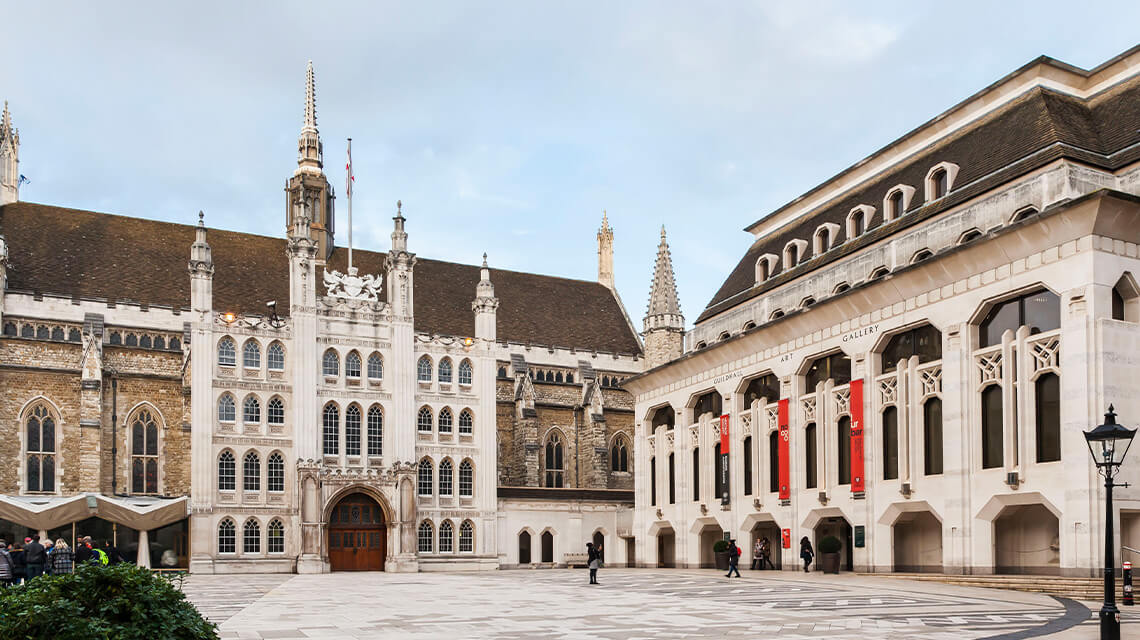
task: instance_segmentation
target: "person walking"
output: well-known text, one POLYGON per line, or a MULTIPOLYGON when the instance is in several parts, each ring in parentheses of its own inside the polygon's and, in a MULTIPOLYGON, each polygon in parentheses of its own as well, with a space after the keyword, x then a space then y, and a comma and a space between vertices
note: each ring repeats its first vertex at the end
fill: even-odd
POLYGON ((775 567, 771 560, 771 549, 772 549, 770 540, 765 536, 762 540, 762 547, 760 568, 763 569, 765 564, 767 564, 769 569, 775 570, 775 567))
POLYGON ((74 568, 74 554, 65 541, 61 538, 56 541, 50 557, 51 573, 57 575, 72 573, 74 568))
POLYGON ((597 572, 600 565, 600 554, 598 550, 592 542, 588 542, 587 547, 589 574, 589 584, 599 584, 597 580, 597 572))
POLYGON ((13 567, 12 560, 8 552, 6 540, 0 539, 0 587, 5 587, 13 585, 13 567))
POLYGON ((762 554, 763 550, 762 539, 757 539, 754 544, 752 558, 752 562, 749 570, 757 570, 758 568, 762 569, 762 554))
POLYGON ((54 550, 54 542, 49 538, 43 542, 45 556, 44 575, 52 575, 52 554, 54 550))
POLYGON ((804 563, 804 572, 810 572, 809 568, 814 558, 814 551, 810 541, 805 535, 800 542, 800 556, 804 563))
POLYGON ((739 559, 742 554, 741 550, 736 544, 735 539, 730 539, 729 542, 728 554, 729 568, 728 573, 725 577, 732 577, 733 573, 735 572, 737 579, 741 577, 738 567, 739 559))
POLYGON ((22 543, 18 542, 14 542, 9 551, 13 569, 13 584, 22 584, 26 576, 26 568, 25 551, 22 543))

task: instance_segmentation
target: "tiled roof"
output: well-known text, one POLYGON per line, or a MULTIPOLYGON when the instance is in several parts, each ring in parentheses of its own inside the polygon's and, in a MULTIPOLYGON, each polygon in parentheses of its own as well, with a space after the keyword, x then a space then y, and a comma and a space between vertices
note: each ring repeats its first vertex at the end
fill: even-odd
MULTIPOLYGON (((21 202, 0 207, 0 230, 9 245, 8 290, 188 309, 190 285, 187 269, 194 226, 21 202)), ((612 291, 599 283, 494 269, 490 275, 500 302, 497 317, 498 339, 515 342, 629 354, 640 353, 640 345, 612 291)), ((208 232, 215 268, 213 288, 214 309, 261 314, 267 301, 276 300, 282 312, 287 312, 289 274, 285 239, 212 229, 208 232)), ((471 309, 479 279, 479 267, 417 257, 414 273, 415 330, 466 337, 474 334, 474 316, 471 309)), ((383 273, 386 253, 353 249, 354 263, 362 273, 383 273)), ((347 251, 337 248, 328 266, 344 272, 347 251)))
POLYGON ((787 226, 754 242, 705 308, 697 322, 702 321, 868 245, 1017 177, 1064 156, 1113 170, 1140 157, 1127 147, 1140 143, 1140 76, 1085 100, 1044 88, 1037 88, 972 125, 934 145, 787 226), (767 252, 781 257, 785 244, 795 238, 810 242, 817 227, 828 221, 840 225, 840 238, 846 239, 845 222, 850 210, 864 203, 878 209, 871 230, 853 241, 844 242, 822 256, 808 261, 785 274, 782 270, 760 286, 755 286, 755 261, 767 252), (950 195, 923 207, 925 176, 931 167, 946 160, 960 166, 950 195), (916 188, 908 214, 882 228, 882 202, 890 188, 903 183, 916 188))

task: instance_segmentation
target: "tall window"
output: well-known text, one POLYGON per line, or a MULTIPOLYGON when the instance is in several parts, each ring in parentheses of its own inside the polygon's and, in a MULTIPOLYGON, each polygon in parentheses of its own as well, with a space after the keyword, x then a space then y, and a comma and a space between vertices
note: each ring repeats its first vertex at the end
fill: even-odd
POLYGON ((779 491, 779 461, 778 444, 779 438, 778 431, 772 431, 769 435, 768 451, 769 455, 769 491, 775 493, 779 491))
POLYGON ((432 363, 430 358, 426 354, 419 359, 417 366, 417 380, 422 383, 430 383, 432 380, 432 363))
POLYGON ((715 498, 720 499, 726 489, 724 485, 720 471, 721 457, 722 452, 720 443, 718 441, 715 446, 713 462, 714 476, 714 482, 715 498))
POLYGON ((223 394, 218 401, 218 420, 222 422, 234 422, 236 418, 236 407, 232 396, 228 394, 223 394))
POLYGON ((261 414, 260 404, 256 396, 250 395, 243 401, 243 422, 249 424, 260 424, 261 414))
POLYGON ((472 365, 470 360, 465 359, 460 362, 458 369, 458 383, 462 385, 472 385, 472 365))
POLYGON ((473 414, 469 409, 463 409, 460 413, 458 421, 458 430, 461 435, 471 435, 473 432, 473 414))
POLYGON ((260 491, 260 459, 258 455, 255 451, 250 451, 244 456, 243 467, 243 489, 246 491, 260 491))
POLYGON ((559 488, 563 487, 563 444, 560 435, 556 432, 552 432, 548 438, 545 449, 545 486, 559 488))
MULTIPOLYGON (((449 434, 452 432, 453 420, 452 412, 449 408, 445 407, 440 412, 438 418, 438 431, 442 434, 449 434)), ((442 370, 442 362, 441 364, 441 372, 442 370)))
POLYGON ((611 450, 611 472, 628 472, 628 450, 624 439, 620 438, 615 440, 611 450))
POLYGON ((526 531, 521 531, 518 537, 518 545, 519 565, 531 563, 531 543, 532 541, 530 533, 526 531))
POLYGON ((256 369, 260 368, 261 362, 260 344, 255 339, 248 339, 243 346, 243 367, 256 369))
POLYGON ((280 371, 284 370, 284 366, 285 356, 283 346, 277 342, 272 342, 267 349, 267 366, 270 371, 280 371))
POLYGON ((938 475, 943 473, 943 440, 942 409, 941 400, 936 397, 931 397, 923 404, 924 424, 924 475, 938 475))
POLYGON ((851 421, 849 416, 842 416, 837 422, 837 438, 838 458, 837 462, 838 480, 839 485, 850 484, 851 480, 851 435, 850 431, 851 421))
POLYGON ((848 239, 853 239, 863 234, 866 229, 866 220, 864 212, 861 209, 850 214, 849 223, 849 229, 850 233, 848 239))
POLYGON ((271 520, 267 528, 267 549, 268 553, 284 553, 285 549, 284 538, 284 527, 282 521, 276 518, 271 520))
POLYGON ((353 404, 347 408, 345 415, 345 445, 346 455, 353 456, 359 456, 361 451, 361 411, 359 405, 353 404))
POLYGON ((656 497, 657 490, 656 480, 657 476, 656 471, 656 461, 655 457, 650 457, 650 477, 651 499, 651 505, 655 506, 657 504, 656 497))
POLYGON ((453 495, 453 469, 451 459, 444 459, 440 464, 438 474, 438 495, 449 497, 453 495))
POLYGON ((438 379, 440 383, 452 383, 452 364, 450 358, 444 358, 439 362, 438 371, 438 379))
POLYGON ((830 231, 826 226, 817 231, 816 240, 817 245, 816 248, 817 255, 829 251, 831 242, 830 235, 830 231))
POLYGON ((378 380, 383 378, 383 362, 379 353, 372 353, 369 357, 367 363, 367 374, 368 378, 378 380))
POLYGON ((469 520, 465 520, 460 524, 459 539, 459 553, 469 553, 473 552, 473 525, 469 520))
POLYGON ((236 366, 236 349, 234 341, 230 338, 226 337, 218 342, 218 364, 221 366, 236 366))
POLYGON ((218 461, 218 489, 225 491, 232 491, 236 489, 236 463, 233 453, 227 450, 222 452, 219 456, 218 461))
POLYGON ((465 498, 469 498, 473 496, 473 463, 466 459, 461 462, 459 469, 459 496, 465 498))
POLYGON ((743 491, 744 495, 752 495, 752 461, 753 457, 752 452, 752 437, 749 436, 744 439, 743 446, 743 455, 742 455, 744 467, 743 474, 743 491))
POLYGON ((26 425, 26 489, 30 492, 55 492, 55 480, 56 426, 55 419, 43 403, 37 405, 27 414, 26 425))
POLYGON ((668 479, 669 483, 668 486, 669 504, 675 504, 675 458, 674 453, 670 452, 668 459, 668 479))
POLYGON ((285 412, 283 402, 281 398, 273 397, 267 405, 267 422, 271 425, 283 425, 285 422, 285 412))
POLYGON ((285 468, 283 456, 279 452, 274 452, 269 457, 267 461, 267 489, 271 492, 283 492, 285 480, 285 468))
POLYGON ((359 378, 361 375, 361 359, 358 353, 354 351, 346 355, 345 366, 345 371, 346 377, 355 378, 359 378))
POLYGON ((746 408, 751 407, 754 401, 766 399, 767 404, 779 400, 779 380, 772 374, 767 374, 762 376, 752 379, 745 391, 745 404, 746 408))
POLYGON ((367 423, 367 448, 369 456, 377 456, 382 455, 383 427, 383 413, 381 407, 374 405, 368 410, 367 423))
POLYGON ((817 487, 817 449, 816 426, 814 423, 809 423, 804 430, 805 440, 804 444, 805 458, 805 487, 810 489, 817 487))
POLYGON ((883 480, 893 480, 898 479, 899 444, 898 439, 898 411, 893 405, 884 409, 882 413, 883 461, 883 480))
POLYGON ((904 196, 901 190, 893 192, 888 198, 887 203, 887 212, 886 212, 888 219, 895 219, 902 216, 904 212, 904 203, 903 205, 904 196))
POLYGON ((700 501, 700 451, 698 447, 694 447, 692 451, 692 475, 693 497, 693 501, 700 501))
POLYGON ((439 553, 449 553, 453 552, 454 544, 454 533, 453 526, 450 520, 445 520, 440 524, 439 531, 439 553))
POLYGON ((793 268, 798 264, 799 258, 799 248, 797 244, 793 243, 790 243, 785 249, 785 270, 789 270, 793 268))
POLYGON ((236 528, 234 522, 228 518, 222 520, 218 527, 218 553, 236 553, 236 528))
POLYGON ((430 433, 433 428, 433 417, 430 408, 424 405, 419 411, 417 417, 417 428, 420 433, 430 433))
POLYGON ((421 461, 419 465, 417 480, 417 494, 420 496, 432 496, 433 472, 433 466, 431 460, 425 457, 421 461))
POLYGON ((948 193, 948 173, 943 169, 939 169, 931 175, 932 196, 931 200, 940 198, 944 196, 948 193))
POLYGON ((982 417, 982 465, 984 469, 1001 467, 1004 463, 1003 452, 1003 431, 1002 388, 997 385, 990 385, 981 393, 982 417))
POLYGON ((757 262, 755 272, 757 283, 762 283, 771 277, 771 267, 768 259, 762 256, 757 262))
POLYGON ((1001 335, 1007 330, 1015 331, 1021 326, 1029 326, 1031 335, 1060 328, 1060 298, 1049 290, 1040 290, 996 305, 987 315, 979 327, 980 346, 984 348, 1001 343, 1001 335))
POLYGON ((1049 462, 1061 460, 1060 425, 1060 411, 1059 407, 1060 397, 1059 377, 1053 373, 1046 373, 1037 378, 1035 385, 1036 433, 1036 462, 1049 462))
POLYGON ((331 349, 327 349, 323 356, 322 367, 322 374, 327 377, 335 377, 339 376, 339 357, 335 350, 331 349))
POLYGON ((338 407, 331 403, 326 405, 323 411, 322 421, 323 425, 323 451, 324 455, 339 455, 339 424, 340 420, 338 407))
POLYGON ((429 520, 423 520, 418 527, 418 544, 417 549, 419 553, 433 553, 434 534, 433 527, 429 520))
POLYGON ((132 493, 141 494, 151 494, 158 493, 158 444, 159 432, 156 420, 149 409, 140 409, 131 420, 131 459, 132 493))
POLYGON ((832 378, 836 387, 849 383, 851 379, 851 362, 849 357, 841 352, 818 358, 812 361, 806 374, 806 391, 810 393, 814 392, 818 384, 832 378))
POLYGON ((260 553, 260 527, 257 521, 250 517, 245 523, 243 527, 243 553, 260 553))
POLYGON ((892 336, 882 353, 881 359, 882 371, 885 373, 897 370, 898 361, 906 360, 917 354, 920 364, 942 359, 942 340, 941 331, 930 325, 924 325, 892 336))

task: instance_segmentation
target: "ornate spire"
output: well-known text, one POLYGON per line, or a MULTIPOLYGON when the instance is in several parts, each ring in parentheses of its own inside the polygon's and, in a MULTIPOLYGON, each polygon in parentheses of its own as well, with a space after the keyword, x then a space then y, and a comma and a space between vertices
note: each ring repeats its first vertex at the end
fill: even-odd
POLYGON ((315 80, 312 61, 310 60, 307 67, 305 117, 303 131, 308 131, 317 132, 317 123, 315 101, 315 80))
POLYGON ((597 233, 598 253, 598 282, 613 290, 615 286, 613 256, 613 230, 609 225, 607 212, 603 209, 603 219, 602 224, 597 233))
POLYGON ((391 235, 391 251, 407 252, 407 234, 404 228, 405 219, 402 214, 402 201, 397 200, 397 214, 393 219, 395 223, 393 232, 391 235))
POLYGON ((323 175, 323 146, 320 140, 317 124, 315 100, 315 79, 312 62, 309 60, 306 76, 306 88, 304 121, 298 143, 298 168, 294 174, 311 173, 323 175))
POLYGON ((670 253, 664 226, 662 226, 646 318, 644 322, 646 331, 657 328, 678 329, 683 329, 684 323, 678 299, 670 253))
POLYGON ((18 130, 13 126, 7 102, 5 100, 3 111, 0 117, 0 205, 17 201, 20 183, 19 164, 18 156, 20 140, 18 130))

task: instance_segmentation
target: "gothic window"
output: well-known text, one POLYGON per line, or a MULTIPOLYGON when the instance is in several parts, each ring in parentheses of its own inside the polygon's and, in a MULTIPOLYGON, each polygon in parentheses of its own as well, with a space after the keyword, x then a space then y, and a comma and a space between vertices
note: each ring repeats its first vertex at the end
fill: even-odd
POLYGON ((744 439, 743 446, 743 459, 744 469, 743 471, 744 495, 751 495, 753 491, 752 483, 753 465, 752 460, 753 456, 752 451, 752 437, 750 435, 744 439))
POLYGON ((440 524, 439 531, 439 543, 438 547, 440 553, 453 553, 454 537, 453 525, 450 520, 445 520, 440 524))
POLYGON ((805 476, 805 488, 811 489, 817 487, 817 449, 816 426, 814 423, 810 423, 804 428, 805 476))
POLYGON ((452 383, 452 361, 448 358, 444 358, 439 362, 438 369, 438 378, 440 383, 452 383))
POLYGON ((811 362, 805 376, 807 393, 815 392, 817 385, 831 378, 835 386, 841 386, 849 383, 851 379, 851 359, 841 352, 818 358, 811 362))
POLYGON ((284 349, 282 345, 278 342, 272 342, 267 349, 267 368, 271 371, 283 371, 285 358, 284 349))
POLYGON ((671 452, 668 457, 668 490, 669 504, 675 504, 675 458, 674 453, 671 452))
POLYGON ((655 457, 650 457, 650 476, 651 506, 655 506, 657 503, 656 498, 657 488, 656 481, 657 477, 656 470, 656 461, 655 457))
POLYGON ((769 492, 776 493, 779 489, 779 476, 778 431, 772 431, 769 435, 768 451, 769 455, 769 492))
POLYGON ((285 414, 283 400, 278 397, 274 397, 269 402, 267 406, 267 422, 271 425, 283 425, 285 421, 285 414))
MULTIPOLYGON (((171 337, 168 344, 168 349, 176 351, 181 349, 181 344, 178 338, 171 337)), ((75 341, 79 341, 80 339, 77 331, 76 334, 75 341)))
POLYGON ((938 169, 930 176, 931 195, 930 200, 935 200, 943 197, 948 193, 949 187, 949 180, 947 171, 943 169, 938 169))
POLYGON ((433 428, 433 417, 430 407, 424 406, 419 411, 417 417, 417 428, 420 433, 430 433, 433 428))
MULTIPOLYGON (((449 408, 445 407, 440 412, 438 418, 438 431, 442 434, 449 434, 452 432, 453 420, 452 412, 449 408)), ((442 370, 442 362, 441 364, 441 372, 442 370)))
POLYGON ((417 366, 417 380, 422 383, 430 383, 432 380, 432 362, 429 356, 425 355, 419 359, 417 366))
POLYGON ((566 382, 570 384, 574 384, 574 377, 572 373, 567 373, 566 376, 566 382))
POLYGON ((417 494, 420 496, 432 496, 433 472, 433 466, 430 458, 425 457, 420 461, 417 478, 417 494))
POLYGON ((459 553, 473 553, 473 525, 469 520, 465 520, 460 524, 459 537, 459 553))
POLYGON ((228 553, 236 553, 236 528, 234 522, 228 518, 222 520, 218 527, 218 552, 223 554, 228 553))
POLYGON ((755 378, 750 381, 745 391, 745 406, 750 408, 755 401, 763 400, 770 404, 777 401, 780 395, 779 391, 780 385, 779 381, 774 374, 769 373, 755 378))
POLYGON ((500 366, 497 372, 497 377, 503 379, 508 378, 506 367, 500 366))
POLYGON ((56 421, 46 404, 38 402, 27 414, 25 423, 26 429, 26 466, 25 487, 28 492, 55 492, 56 434, 56 421))
POLYGON ((561 438, 557 432, 552 432, 549 436, 545 448, 545 455, 544 459, 545 471, 545 486, 559 488, 563 487, 563 444, 561 438))
POLYGON ((462 385, 472 385, 472 364, 470 360, 465 359, 460 362, 458 369, 458 383, 462 385))
POLYGON ((866 230, 866 225, 867 221, 864 211, 860 209, 850 213, 848 220, 848 241, 861 236, 866 230))
MULTIPOLYGON (((64 340, 64 332, 62 327, 54 326, 51 330, 51 339, 60 341, 64 340)), ((147 337, 147 344, 143 345, 144 346, 149 347, 149 337, 147 337)))
POLYGON ((243 367, 256 369, 261 367, 261 355, 259 343, 254 338, 246 341, 243 347, 243 367))
POLYGON ((459 496, 465 498, 469 498, 473 496, 473 465, 470 460, 466 459, 461 462, 459 469, 459 496))
POLYGON ((693 501, 700 501, 700 451, 698 447, 694 447, 692 451, 692 463, 691 467, 692 471, 693 501))
POLYGON ((15 323, 11 322, 5 322, 3 329, 3 335, 8 336, 17 336, 17 328, 15 323))
POLYGON ((1003 452, 1003 431, 1002 388, 997 384, 986 387, 981 394, 982 420, 982 469, 1001 467, 1004 463, 1003 452))
POLYGON ((285 549, 284 528, 282 521, 276 518, 271 520, 267 528, 267 549, 268 553, 284 553, 285 549))
POLYGON ((362 417, 360 407, 355 404, 351 404, 347 409, 345 413, 345 449, 346 455, 353 456, 359 456, 361 451, 361 421, 362 417))
POLYGON ((943 440, 942 409, 941 400, 936 397, 931 397, 923 404, 924 430, 924 475, 939 475, 943 473, 943 440))
POLYGON ((890 338, 881 355, 881 366, 884 373, 895 371, 900 361, 908 360, 912 356, 918 356, 920 364, 940 360, 942 356, 942 335, 938 329, 930 325, 923 326, 896 334, 890 338))
POLYGON ((234 422, 236 419, 236 408, 234 400, 232 396, 228 394, 223 394, 218 401, 218 420, 222 422, 234 422))
POLYGON ((438 479, 438 495, 449 497, 453 495, 453 469, 451 459, 445 459, 439 464, 438 479))
POLYGON ((243 527, 243 553, 248 553, 253 554, 260 553, 261 542, 260 529, 259 523, 253 518, 249 518, 245 523, 243 527))
POLYGON ((158 493, 158 443, 159 433, 157 423, 150 409, 139 409, 130 422, 131 426, 131 459, 132 493, 141 494, 153 494, 158 493))
POLYGON ((1001 344, 1001 336, 1007 329, 1016 332, 1020 326, 1029 326, 1031 335, 1060 328, 1060 298, 1049 290, 1042 289, 995 305, 986 316, 979 327, 980 348, 1001 344))
POLYGON ((369 456, 377 456, 382 455, 383 427, 383 413, 381 408, 377 404, 369 408, 367 419, 367 451, 369 456))
POLYGON ((838 485, 851 484, 851 421, 849 416, 842 416, 837 422, 837 461, 838 485))
POLYGON ((1061 459, 1060 425, 1060 394, 1059 377, 1053 373, 1045 373, 1037 378, 1034 384, 1036 417, 1036 462, 1053 462, 1061 459))
POLYGON ((218 342, 218 364, 221 366, 236 366, 236 350, 234 341, 230 337, 226 337, 218 342))
MULTIPOLYGON (((21 328, 21 337, 26 338, 35 338, 35 329, 33 325, 25 324, 21 328)), ((119 334, 115 332, 112 336, 112 340, 111 344, 120 344, 119 334)))
POLYGON ((434 535, 433 526, 429 520, 423 520, 418 527, 418 546, 417 548, 419 553, 433 553, 434 535))
POLYGON ((345 363, 345 373, 346 377, 355 378, 359 378, 361 375, 361 359, 358 353, 353 351, 346 356, 345 363))
MULTIPOLYGON (((125 344, 131 347, 138 346, 138 340, 136 334, 132 333, 127 333, 125 344)), ((47 327, 40 326, 37 331, 37 338, 48 338, 48 332, 47 327)))
POLYGON ((323 455, 339 455, 339 427, 340 417, 338 408, 334 403, 329 403, 324 407, 322 419, 323 429, 323 455))
POLYGON ((628 450, 626 442, 622 437, 615 440, 611 450, 611 472, 628 472, 628 450))
POLYGON ((526 531, 521 531, 518 537, 518 546, 519 564, 531 564, 531 534, 526 531))
POLYGON ((251 450, 245 456, 243 462, 243 491, 260 491, 261 470, 260 457, 256 452, 251 450))
POLYGON ((458 430, 461 435, 471 435, 473 432, 473 414, 469 409, 465 409, 460 412, 458 423, 458 430))
POLYGON ((815 240, 815 252, 817 256, 827 251, 831 248, 831 231, 825 226, 817 230, 815 240))
POLYGON ((544 531, 540 537, 541 555, 541 562, 548 563, 553 563, 553 535, 551 531, 544 531))
POLYGON ((383 363, 382 358, 379 353, 372 353, 369 357, 367 363, 367 378, 375 380, 379 380, 383 378, 383 363))
POLYGON ((224 491, 232 491, 236 489, 236 462, 233 453, 227 450, 222 452, 219 456, 218 461, 218 489, 224 491))
POLYGON ((785 271, 792 269, 799 263, 799 246, 793 241, 786 246, 784 252, 785 271))
POLYGON ((283 456, 278 452, 274 452, 269 457, 267 461, 267 489, 271 492, 283 492, 285 480, 285 468, 283 456))
POLYGON ((889 195, 887 199, 887 204, 886 219, 891 220, 901 217, 904 213, 904 193, 900 190, 896 190, 889 195))
POLYGON ((883 409, 882 416, 883 458, 883 480, 898 480, 899 445, 898 438, 898 410, 893 406, 883 409))
POLYGON ((243 422, 249 424, 259 424, 261 417, 261 412, 259 400, 255 396, 250 395, 243 401, 243 422))
POLYGON ((339 376, 339 357, 335 350, 329 348, 323 355, 322 370, 324 376, 329 377, 335 377, 339 376))
MULTIPOLYGON (((154 339, 154 348, 157 349, 162 350, 166 349, 166 342, 164 336, 156 336, 154 339)), ((79 333, 77 329, 72 329, 68 337, 68 341, 79 341, 79 333)))

